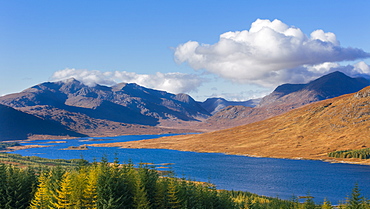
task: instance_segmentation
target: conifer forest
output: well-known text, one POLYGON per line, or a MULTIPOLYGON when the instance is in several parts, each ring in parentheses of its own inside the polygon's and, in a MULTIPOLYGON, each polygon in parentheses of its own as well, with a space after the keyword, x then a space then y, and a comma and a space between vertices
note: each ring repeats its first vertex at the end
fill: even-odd
MULTIPOLYGON (((297 196, 289 200, 260 196, 248 192, 217 190, 213 184, 187 180, 183 178, 175 178, 173 172, 161 172, 145 164, 135 166, 131 163, 121 164, 117 161, 110 163, 103 158, 101 162, 89 163, 85 160, 75 161, 73 165, 53 166, 18 166, 2 163, 0 165, 0 208, 5 209, 39 208, 74 209, 133 209, 138 208, 143 209, 158 208, 162 209, 179 208, 209 209, 277 208, 335 208, 329 201, 324 200, 322 204, 315 204, 312 197, 308 196, 303 201, 299 201, 297 196)), ((370 202, 361 196, 359 186, 355 185, 351 196, 335 207, 346 208, 370 208, 370 202)))

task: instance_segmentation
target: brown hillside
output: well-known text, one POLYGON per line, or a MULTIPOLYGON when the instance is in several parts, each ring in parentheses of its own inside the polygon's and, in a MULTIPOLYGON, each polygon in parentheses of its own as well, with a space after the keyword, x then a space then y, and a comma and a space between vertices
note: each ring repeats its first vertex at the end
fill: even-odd
MULTIPOLYGON (((116 146, 136 148, 161 148, 187 151, 206 152, 216 152, 245 155, 284 158, 328 159, 325 154, 336 150, 357 149, 370 147, 370 87, 367 87, 356 93, 345 95, 335 98, 314 103, 305 106, 266 120, 234 128, 196 135, 186 135, 148 140, 137 142, 129 142, 117 144, 108 144, 105 146, 116 146)), ((370 164, 370 160, 366 160, 361 162, 370 164)))

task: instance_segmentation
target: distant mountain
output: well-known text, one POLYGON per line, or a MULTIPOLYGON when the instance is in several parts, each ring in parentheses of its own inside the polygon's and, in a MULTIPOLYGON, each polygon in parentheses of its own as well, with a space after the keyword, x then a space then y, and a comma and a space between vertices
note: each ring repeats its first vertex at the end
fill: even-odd
POLYGON ((255 122, 263 120, 289 111, 310 103, 327 99, 355 92, 365 87, 370 85, 370 81, 362 77, 356 78, 352 78, 340 72, 334 72, 323 76, 306 84, 284 84, 278 87, 270 94, 262 98, 259 104, 252 108, 240 106, 229 106, 220 110, 212 116, 205 120, 203 124, 197 124, 197 127, 208 127, 214 130, 224 129, 255 122))
POLYGON ((214 114, 218 112, 224 108, 230 106, 236 106, 255 107, 260 101, 260 99, 253 99, 245 101, 228 101, 222 98, 208 98, 207 100, 203 102, 199 102, 200 105, 206 110, 213 115, 214 114))
POLYGON ((0 141, 9 140, 16 140, 27 139, 29 136, 42 134, 43 135, 66 136, 79 137, 87 136, 70 130, 66 127, 58 123, 52 121, 41 119, 32 115, 19 111, 7 106, 0 104, 0 141))
POLYGON ((276 88, 272 93, 267 96, 263 98, 257 106, 258 107, 275 106, 280 105, 289 106, 289 108, 295 108, 312 102, 319 101, 327 99, 332 98, 345 94, 354 93, 367 86, 370 85, 370 81, 364 78, 360 77, 356 78, 352 78, 348 76, 341 72, 336 71, 336 72, 331 73, 323 76, 306 84, 284 84, 276 88))
POLYGON ((370 142, 369 138, 370 130, 369 124, 370 120, 370 87, 366 87, 358 92, 313 103, 278 116, 265 120, 233 128, 203 134, 187 135, 161 138, 161 139, 122 143, 118 146, 136 148, 152 148, 173 149, 186 151, 209 152, 216 152, 245 155, 270 157, 285 158, 328 159, 327 153, 340 150, 359 149, 370 148, 370 142))
MULTIPOLYGON (((140 126, 155 126, 166 120, 192 121, 196 121, 210 116, 210 114, 205 110, 193 99, 189 95, 183 94, 173 94, 143 87, 136 84, 129 84, 123 83, 110 87, 98 85, 94 87, 89 87, 74 79, 69 79, 64 81, 43 83, 32 87, 21 92, 0 97, 0 103, 12 107, 40 118, 54 121, 68 127, 72 130, 81 133, 91 133, 92 130, 106 130, 106 126, 114 127, 138 125, 136 128, 140 126)), ((126 134, 116 130, 117 134, 126 134)))

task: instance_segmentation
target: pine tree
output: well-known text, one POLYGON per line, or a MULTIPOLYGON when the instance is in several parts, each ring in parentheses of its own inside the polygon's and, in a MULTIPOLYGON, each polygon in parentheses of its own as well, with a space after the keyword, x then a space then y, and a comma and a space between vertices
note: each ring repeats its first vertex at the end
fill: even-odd
POLYGON ((24 190, 23 192, 25 196, 25 200, 23 204, 27 207, 31 204, 30 203, 34 196, 36 189, 37 189, 38 179, 36 175, 36 171, 33 168, 29 167, 25 169, 25 174, 23 178, 24 190))
MULTIPOLYGON (((115 208, 119 209, 128 208, 132 208, 133 202, 131 198, 133 195, 134 191, 129 191, 128 186, 128 181, 132 181, 125 178, 124 175, 124 171, 116 165, 110 166, 106 163, 102 163, 98 166, 100 175, 98 176, 97 193, 97 204, 98 208, 115 208)), ((133 180, 132 184, 135 184, 133 180)), ((126 171, 129 173, 131 171, 126 171)))
POLYGON ((88 178, 86 188, 85 196, 86 204, 85 203, 86 209, 93 209, 97 208, 97 190, 98 174, 99 176, 97 165, 92 165, 88 171, 88 178))
POLYGON ((134 203, 136 207, 136 208, 141 209, 150 209, 150 202, 149 202, 147 197, 147 193, 145 189, 145 187, 141 179, 139 178, 137 178, 136 187, 134 198, 134 203))
POLYGON ((51 197, 50 201, 50 205, 54 205, 57 204, 58 191, 61 189, 61 183, 64 175, 66 171, 66 169, 59 166, 56 167, 49 170, 48 182, 47 187, 51 197))
POLYGON ((26 208, 29 206, 29 202, 31 198, 30 192, 32 194, 33 189, 32 186, 34 182, 29 182, 27 181, 32 181, 32 178, 28 178, 29 173, 22 169, 14 167, 15 166, 8 166, 6 180, 5 195, 6 201, 4 209, 16 208, 19 209, 26 208))
POLYGON ((360 209, 363 202, 363 198, 361 197, 360 190, 357 183, 356 183, 352 191, 351 198, 349 199, 349 203, 348 208, 353 209, 360 209))
POLYGON ((332 203, 326 199, 324 199, 324 201, 321 207, 323 209, 331 209, 334 207, 330 204, 332 203))
POLYGON ((7 166, 4 164, 0 164, 0 208, 5 208, 6 200, 6 190, 7 184, 6 180, 7 178, 7 174, 6 169, 7 171, 7 166))
POLYGON ((147 194, 147 198, 150 203, 154 203, 156 194, 155 195, 156 189, 156 185, 159 177, 158 172, 153 169, 146 166, 139 165, 141 166, 137 169, 139 178, 140 178, 144 186, 145 190, 147 194))
POLYGON ((53 205, 55 208, 62 209, 71 208, 72 205, 71 200, 71 194, 73 189, 71 183, 71 176, 69 172, 65 172, 63 176, 63 178, 60 185, 60 189, 56 192, 58 193, 57 198, 56 196, 57 202, 53 205))
POLYGON ((175 180, 171 179, 169 182, 168 187, 168 195, 167 193, 168 204, 171 209, 181 208, 181 202, 179 200, 178 195, 178 191, 177 186, 175 180))
POLYGON ((161 180, 156 184, 156 187, 155 192, 156 190, 154 205, 153 203, 153 208, 166 208, 166 204, 167 200, 166 201, 167 192, 166 194, 167 189, 167 185, 165 181, 161 180))
POLYGON ((74 206, 76 208, 85 208, 86 202, 87 202, 85 198, 86 198, 87 178, 87 176, 86 169, 82 168, 79 168, 79 170, 71 172, 70 176, 71 179, 70 184, 73 189, 71 191, 70 201, 74 206))
POLYGON ((316 206, 313 200, 313 196, 312 198, 308 193, 308 196, 305 201, 304 204, 303 203, 305 209, 315 209, 316 206))
POLYGON ((39 184, 33 199, 32 199, 30 208, 33 209, 46 209, 50 208, 51 198, 51 196, 47 186, 48 184, 48 179, 45 173, 43 171, 38 178, 39 184))

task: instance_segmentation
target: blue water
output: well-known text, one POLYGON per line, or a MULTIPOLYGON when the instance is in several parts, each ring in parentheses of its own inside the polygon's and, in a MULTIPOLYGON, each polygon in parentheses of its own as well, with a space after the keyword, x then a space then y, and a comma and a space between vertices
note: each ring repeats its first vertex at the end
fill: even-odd
POLYGON ((188 152, 160 149, 125 149, 110 147, 89 147, 89 150, 59 150, 71 146, 78 146, 84 144, 91 144, 128 141, 155 138, 160 137, 165 135, 141 135, 137 136, 126 136, 97 138, 105 141, 86 141, 87 137, 76 140, 64 140, 68 143, 49 143, 62 140, 38 140, 26 144, 52 145, 51 147, 39 148, 35 148, 24 150, 19 150, 11 153, 20 154, 24 156, 36 156, 54 159, 77 159, 82 158, 91 161, 95 160, 98 161, 105 155, 110 162, 117 158, 122 162, 127 162, 130 160, 136 164, 142 162, 158 164, 167 163, 174 163, 169 167, 180 177, 188 178, 193 180, 210 182, 216 185, 218 189, 237 190, 247 191, 263 195, 285 199, 290 199, 293 195, 298 196, 305 196, 309 194, 314 197, 316 202, 321 202, 326 198, 335 204, 349 196, 356 182, 359 184, 362 194, 366 197, 370 199, 370 166, 347 164, 334 164, 326 162, 307 160, 299 160, 264 158, 259 158, 221 154, 188 152))

